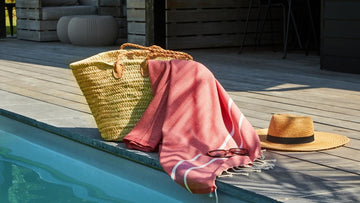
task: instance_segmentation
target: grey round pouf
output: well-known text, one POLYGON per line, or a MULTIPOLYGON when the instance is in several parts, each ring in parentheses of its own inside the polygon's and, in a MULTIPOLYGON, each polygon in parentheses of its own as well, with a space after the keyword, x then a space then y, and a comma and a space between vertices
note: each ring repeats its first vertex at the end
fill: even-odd
POLYGON ((110 16, 98 16, 92 15, 94 16, 76 16, 72 17, 68 25, 68 36, 71 43, 75 45, 88 46, 102 46, 113 45, 117 39, 118 33, 118 26, 117 22, 114 17, 110 16))
POLYGON ((64 43, 70 43, 70 41, 68 35, 68 26, 69 22, 72 18, 74 16, 64 16, 60 18, 57 24, 57 35, 60 41, 64 43))

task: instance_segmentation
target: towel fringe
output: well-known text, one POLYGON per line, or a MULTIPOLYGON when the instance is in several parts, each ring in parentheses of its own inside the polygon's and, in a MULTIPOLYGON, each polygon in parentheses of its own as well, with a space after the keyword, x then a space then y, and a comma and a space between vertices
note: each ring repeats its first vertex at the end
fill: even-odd
POLYGON ((265 152, 265 150, 262 150, 261 153, 260 157, 256 159, 251 163, 248 164, 235 167, 233 167, 225 171, 217 177, 231 177, 234 175, 240 175, 249 176, 250 172, 262 172, 262 170, 270 170, 274 168, 275 167, 276 159, 270 159, 266 160, 263 152, 265 152))
POLYGON ((216 187, 213 193, 209 193, 209 198, 214 198, 215 196, 215 199, 216 203, 220 202, 218 200, 217 188, 216 187))

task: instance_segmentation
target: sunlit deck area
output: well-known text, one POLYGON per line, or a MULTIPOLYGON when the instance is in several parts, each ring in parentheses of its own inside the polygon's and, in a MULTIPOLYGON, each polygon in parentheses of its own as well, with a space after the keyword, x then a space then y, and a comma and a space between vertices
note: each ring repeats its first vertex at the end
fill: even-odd
MULTIPOLYGON (((360 202, 360 75, 320 70, 320 57, 315 54, 306 55, 301 51, 289 51, 287 59, 282 59, 282 51, 274 52, 270 50, 246 48, 240 56, 237 48, 219 48, 215 49, 198 49, 182 50, 191 54, 195 60, 201 62, 211 70, 255 128, 267 128, 273 113, 288 113, 311 116, 314 121, 315 130, 345 135, 351 139, 349 143, 343 147, 319 152, 284 152, 268 150, 264 154, 269 159, 277 159, 276 166, 273 170, 251 173, 247 176, 237 175, 229 177, 221 177, 217 179, 218 190, 235 195, 244 201, 255 202, 277 201, 286 202, 360 202)), ((118 46, 104 47, 83 47, 57 42, 33 42, 8 38, 0 40, 0 116, 1 114, 64 136, 152 167, 161 169, 156 153, 145 153, 127 149, 123 143, 107 142, 102 141, 89 108, 68 66, 72 62, 85 58, 104 51, 118 49, 118 46)))

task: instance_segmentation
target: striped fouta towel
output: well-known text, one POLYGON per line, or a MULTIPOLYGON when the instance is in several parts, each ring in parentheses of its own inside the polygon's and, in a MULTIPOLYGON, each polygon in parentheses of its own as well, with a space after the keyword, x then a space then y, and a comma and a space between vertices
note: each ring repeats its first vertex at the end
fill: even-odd
POLYGON ((215 180, 218 175, 230 168, 250 164, 261 155, 260 142, 255 130, 210 71, 203 64, 193 61, 176 60, 166 61, 149 60, 148 66, 154 97, 144 114, 132 131, 123 140, 129 148, 150 152, 158 150, 160 163, 167 174, 174 180, 192 193, 211 193, 216 189, 215 180), (238 147, 248 149, 249 156, 233 156, 226 158, 212 157, 207 155, 208 151, 216 149, 228 149, 238 147))

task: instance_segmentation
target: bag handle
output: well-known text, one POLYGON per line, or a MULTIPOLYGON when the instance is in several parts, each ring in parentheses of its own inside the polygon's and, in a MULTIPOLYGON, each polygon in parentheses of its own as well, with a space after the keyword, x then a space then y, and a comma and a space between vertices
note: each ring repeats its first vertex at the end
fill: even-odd
POLYGON ((153 45, 149 47, 144 46, 136 44, 130 43, 125 43, 121 45, 120 48, 121 50, 125 48, 125 47, 129 47, 145 50, 149 50, 149 51, 158 49, 161 50, 165 50, 159 46, 155 45, 153 45))
MULTIPOLYGON (((149 76, 148 65, 148 60, 153 59, 160 57, 171 57, 175 59, 184 60, 193 60, 192 56, 184 52, 174 51, 170 50, 166 50, 157 45, 153 45, 149 47, 147 47, 135 44, 129 43, 125 43, 121 45, 120 49, 124 49, 126 47, 130 47, 137 48, 141 50, 145 50, 149 52, 145 60, 140 66, 140 71, 143 77, 147 77, 149 76)), ((117 61, 114 64, 113 75, 116 79, 120 79, 122 77, 124 69, 125 66, 122 63, 122 59, 125 55, 127 57, 136 56, 140 56, 144 54, 144 52, 143 51, 135 50, 130 50, 126 52, 119 54, 117 61)))
POLYGON ((169 57, 180 60, 193 60, 192 56, 188 54, 183 52, 179 52, 168 50, 162 50, 164 51, 150 53, 147 57, 143 66, 141 66, 141 73, 143 77, 148 77, 149 75, 148 64, 148 60, 155 59, 159 57, 169 57))

